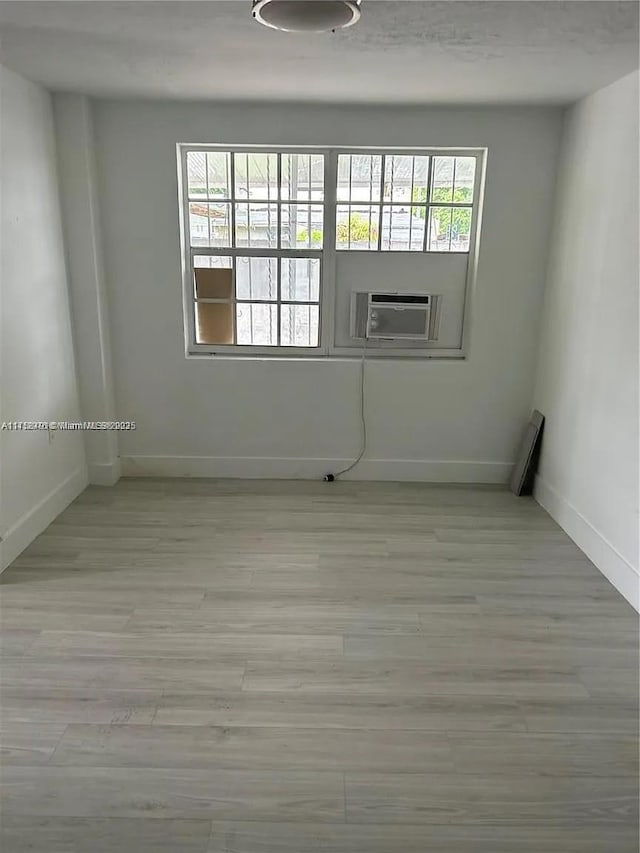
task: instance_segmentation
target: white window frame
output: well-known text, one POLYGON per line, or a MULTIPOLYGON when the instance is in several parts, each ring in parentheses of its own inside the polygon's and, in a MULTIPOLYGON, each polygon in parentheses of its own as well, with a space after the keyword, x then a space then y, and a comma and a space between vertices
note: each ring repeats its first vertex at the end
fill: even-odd
MULTIPOLYGON (((475 287, 487 153, 486 148, 411 147, 294 146, 257 144, 243 145, 224 143, 198 144, 179 143, 177 147, 179 212, 182 267, 184 333, 186 357, 211 356, 241 358, 294 359, 361 358, 362 345, 357 341, 352 348, 335 346, 335 305, 337 256, 344 253, 399 255, 468 255, 468 261, 461 345, 454 349, 435 348, 427 344, 424 348, 367 349, 367 358, 396 359, 465 359, 468 353, 472 307, 475 287), (243 257, 316 257, 320 263, 319 304, 319 345, 315 347, 298 347, 274 345, 217 345, 196 343, 193 286, 193 256, 229 256, 231 247, 190 247, 187 153, 192 152, 220 151, 238 153, 318 154, 324 156, 323 247, 319 249, 283 249, 236 247, 234 251, 241 248, 243 257), (476 157, 476 165, 469 251, 407 250, 389 250, 380 248, 364 249, 336 249, 337 177, 338 158, 339 154, 375 154, 379 155, 476 157)), ((432 159, 429 168, 429 186, 426 203, 425 236, 429 217, 432 159)), ((447 207, 466 206, 453 203, 435 205, 447 207)), ((234 228, 233 211, 229 227, 234 228)))

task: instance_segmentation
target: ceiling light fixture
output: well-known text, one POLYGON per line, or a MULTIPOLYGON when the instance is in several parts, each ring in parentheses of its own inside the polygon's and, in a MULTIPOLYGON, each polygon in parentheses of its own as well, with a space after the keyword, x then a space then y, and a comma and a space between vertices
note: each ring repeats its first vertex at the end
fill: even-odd
POLYGON ((347 28, 358 22, 361 16, 361 0, 253 0, 252 16, 260 23, 270 28, 288 32, 325 32, 347 28))

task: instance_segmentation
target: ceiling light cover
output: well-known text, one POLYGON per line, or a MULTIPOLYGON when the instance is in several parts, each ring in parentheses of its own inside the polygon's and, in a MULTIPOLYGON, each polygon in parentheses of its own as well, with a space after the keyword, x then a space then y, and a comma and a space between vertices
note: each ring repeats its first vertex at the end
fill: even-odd
POLYGON ((360 8, 361 0, 254 0, 252 13, 254 18, 262 24, 271 28, 288 32, 325 32, 345 28, 354 24, 360 19, 361 13, 360 8))

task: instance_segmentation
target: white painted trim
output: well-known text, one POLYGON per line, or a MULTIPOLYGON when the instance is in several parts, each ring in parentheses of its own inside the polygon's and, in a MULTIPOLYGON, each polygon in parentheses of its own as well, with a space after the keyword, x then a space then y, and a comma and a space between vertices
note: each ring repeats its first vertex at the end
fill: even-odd
MULTIPOLYGON (((325 474, 347 466, 354 460, 346 459, 255 457, 138 456, 130 456, 121 458, 123 476, 150 477, 198 477, 254 479, 312 479, 321 480, 325 474)), ((402 459, 364 459, 344 479, 363 480, 406 481, 440 483, 468 483, 501 484, 508 483, 513 463, 505 462, 442 461, 402 459)))
POLYGON ((103 486, 112 486, 116 484, 121 476, 121 467, 120 458, 116 458, 115 460, 109 463, 89 463, 88 470, 90 484, 103 486))
POLYGON ((610 582, 636 610, 640 612, 640 573, 588 519, 553 487, 539 476, 535 479, 534 496, 537 501, 562 528, 610 582))
POLYGON ((0 558, 0 572, 8 567, 31 542, 51 524, 55 519, 88 485, 87 469, 82 465, 40 500, 33 508, 28 511, 3 535, 0 558))

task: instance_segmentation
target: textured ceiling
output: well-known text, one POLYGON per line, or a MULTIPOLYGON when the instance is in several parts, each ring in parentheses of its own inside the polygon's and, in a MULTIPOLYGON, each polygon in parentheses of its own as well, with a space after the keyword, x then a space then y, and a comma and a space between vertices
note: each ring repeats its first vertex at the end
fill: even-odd
POLYGON ((630 72, 638 63, 638 4, 634 2, 499 1, 439 2, 364 0, 362 22, 342 33, 314 35, 286 34, 265 29, 251 20, 249 0, 207 2, 139 0, 135 2, 29 2, 0 2, 0 58, 4 64, 53 89, 81 91, 99 95, 197 99, 322 101, 396 103, 567 103, 630 72))

